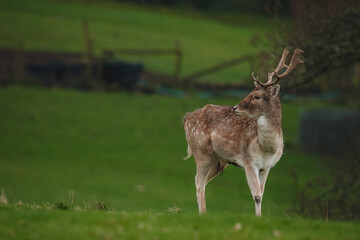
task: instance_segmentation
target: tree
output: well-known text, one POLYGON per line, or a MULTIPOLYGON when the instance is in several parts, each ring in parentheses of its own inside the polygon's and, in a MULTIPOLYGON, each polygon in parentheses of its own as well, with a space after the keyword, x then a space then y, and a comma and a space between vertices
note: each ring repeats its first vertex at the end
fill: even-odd
POLYGON ((270 40, 276 52, 281 52, 284 46, 288 46, 291 48, 299 48, 305 51, 303 58, 305 62, 304 66, 304 70, 297 74, 296 82, 289 81, 284 83, 286 91, 302 89, 308 87, 312 88, 321 86, 324 90, 338 89, 343 90, 348 90, 354 87, 352 80, 354 73, 355 65, 360 62, 360 3, 356 0, 292 0, 290 8, 295 22, 285 29, 281 29, 280 33, 271 35, 270 40), (323 78, 322 85, 318 83, 315 84, 315 80, 323 78))

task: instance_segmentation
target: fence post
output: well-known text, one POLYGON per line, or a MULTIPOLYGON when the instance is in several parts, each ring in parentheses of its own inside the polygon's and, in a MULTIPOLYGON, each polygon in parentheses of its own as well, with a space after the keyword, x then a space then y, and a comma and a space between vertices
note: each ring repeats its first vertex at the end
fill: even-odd
POLYGON ((12 68, 13 74, 13 78, 12 80, 16 82, 24 80, 25 79, 21 79, 24 77, 24 41, 21 41, 18 47, 17 46, 13 53, 13 70, 12 68))
POLYGON ((89 86, 92 85, 93 78, 92 74, 93 64, 93 56, 94 42, 90 37, 89 35, 88 22, 86 19, 83 19, 82 23, 83 33, 84 42, 85 46, 86 66, 86 77, 87 83, 89 86))
POLYGON ((182 54, 181 45, 179 41, 175 41, 174 45, 175 49, 175 64, 174 77, 177 84, 179 84, 180 83, 181 75, 182 56, 182 54))

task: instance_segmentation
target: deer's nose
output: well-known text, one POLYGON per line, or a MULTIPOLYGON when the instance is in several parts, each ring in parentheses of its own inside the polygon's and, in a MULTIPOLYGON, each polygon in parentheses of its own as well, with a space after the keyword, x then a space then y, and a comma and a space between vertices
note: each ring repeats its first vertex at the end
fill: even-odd
POLYGON ((233 111, 235 111, 239 108, 236 106, 234 108, 233 106, 233 111))

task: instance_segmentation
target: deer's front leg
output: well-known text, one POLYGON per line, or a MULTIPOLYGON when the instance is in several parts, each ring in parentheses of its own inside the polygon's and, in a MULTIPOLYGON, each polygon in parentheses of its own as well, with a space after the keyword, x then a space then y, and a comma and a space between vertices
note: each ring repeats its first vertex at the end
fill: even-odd
POLYGON ((259 172, 257 169, 250 165, 246 165, 245 168, 246 176, 249 187, 253 198, 255 203, 255 212, 257 216, 261 216, 261 209, 262 193, 259 178, 259 172))

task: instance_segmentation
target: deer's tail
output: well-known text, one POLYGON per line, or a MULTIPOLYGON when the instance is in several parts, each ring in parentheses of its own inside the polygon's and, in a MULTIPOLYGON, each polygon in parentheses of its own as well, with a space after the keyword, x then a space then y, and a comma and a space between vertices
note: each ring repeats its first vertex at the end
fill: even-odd
POLYGON ((186 160, 190 158, 193 153, 189 145, 188 144, 187 151, 188 155, 182 160, 186 160))

